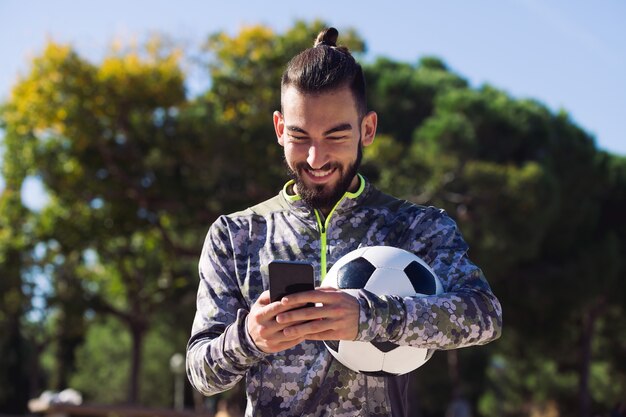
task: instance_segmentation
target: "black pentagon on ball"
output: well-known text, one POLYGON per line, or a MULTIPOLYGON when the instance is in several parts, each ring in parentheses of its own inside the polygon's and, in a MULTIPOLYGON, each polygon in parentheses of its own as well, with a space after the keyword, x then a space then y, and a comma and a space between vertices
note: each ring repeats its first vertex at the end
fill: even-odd
POLYGON ((339 352, 339 341, 337 340, 328 340, 324 341, 324 343, 327 347, 337 353, 339 352))
POLYGON ((360 373, 365 374, 363 375, 378 377, 388 377, 397 376, 397 374, 387 372, 380 370, 382 371, 360 371, 360 373))
POLYGON ((360 289, 364 288, 370 277, 377 268, 364 258, 359 257, 343 265, 337 272, 337 284, 339 289, 360 289))
POLYGON ((417 261, 413 261, 403 270, 411 282, 416 293, 427 295, 434 295, 436 292, 436 284, 431 272, 425 267, 417 261))
POLYGON ((397 344, 390 342, 386 341, 388 342, 369 342, 375 347, 382 352, 385 353, 389 352, 397 348, 398 346, 397 344))

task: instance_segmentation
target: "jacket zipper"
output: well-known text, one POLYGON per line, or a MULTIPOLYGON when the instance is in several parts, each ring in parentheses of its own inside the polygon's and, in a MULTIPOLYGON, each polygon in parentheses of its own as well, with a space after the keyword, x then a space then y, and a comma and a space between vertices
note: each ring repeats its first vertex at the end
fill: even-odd
POLYGON ((321 215, 318 209, 313 209, 316 217, 318 228, 320 232, 320 256, 321 282, 323 282, 327 272, 327 231, 330 220, 337 207, 345 197, 345 193, 340 200, 335 204, 322 224, 321 215))
MULTIPOLYGON (((365 179, 359 174, 358 174, 360 185, 357 191, 353 193, 347 191, 334 206, 326 218, 324 222, 322 222, 320 213, 318 209, 314 209, 313 211, 315 215, 318 229, 320 233, 320 262, 321 276, 320 283, 323 281, 327 273, 327 231, 330 219, 338 206, 345 197, 355 198, 361 195, 365 187, 365 179)), ((287 201, 296 201, 300 199, 298 195, 293 196, 289 194, 287 190, 289 185, 293 184, 293 180, 284 185, 283 192, 287 201)))

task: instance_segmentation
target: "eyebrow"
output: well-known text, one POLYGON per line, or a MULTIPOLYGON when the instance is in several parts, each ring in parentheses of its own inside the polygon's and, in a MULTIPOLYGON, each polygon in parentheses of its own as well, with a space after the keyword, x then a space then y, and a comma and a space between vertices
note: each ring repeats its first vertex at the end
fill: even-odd
MULTIPOLYGON (((324 135, 328 135, 334 133, 342 131, 352 130, 352 125, 349 123, 342 123, 324 132, 324 135)), ((298 133, 304 134, 308 134, 305 130, 297 126, 289 125, 285 127, 288 131, 298 133)))

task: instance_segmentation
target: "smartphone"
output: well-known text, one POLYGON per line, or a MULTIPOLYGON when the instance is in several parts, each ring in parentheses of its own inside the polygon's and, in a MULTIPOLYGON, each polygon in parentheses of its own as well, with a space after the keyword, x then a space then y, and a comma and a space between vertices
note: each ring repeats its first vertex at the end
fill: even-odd
POLYGON ((285 261, 272 261, 269 265, 269 285, 271 302, 277 301, 281 300, 284 296, 295 293, 304 291, 315 290, 313 265, 305 262, 285 261))

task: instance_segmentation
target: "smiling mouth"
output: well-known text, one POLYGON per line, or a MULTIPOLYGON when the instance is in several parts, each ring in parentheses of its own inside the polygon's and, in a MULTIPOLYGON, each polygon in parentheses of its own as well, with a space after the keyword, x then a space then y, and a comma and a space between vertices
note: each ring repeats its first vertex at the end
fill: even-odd
POLYGON ((332 174, 335 170, 335 168, 331 169, 322 170, 320 169, 315 170, 311 169, 306 169, 307 173, 311 175, 311 176, 315 178, 320 179, 324 178, 332 174))

